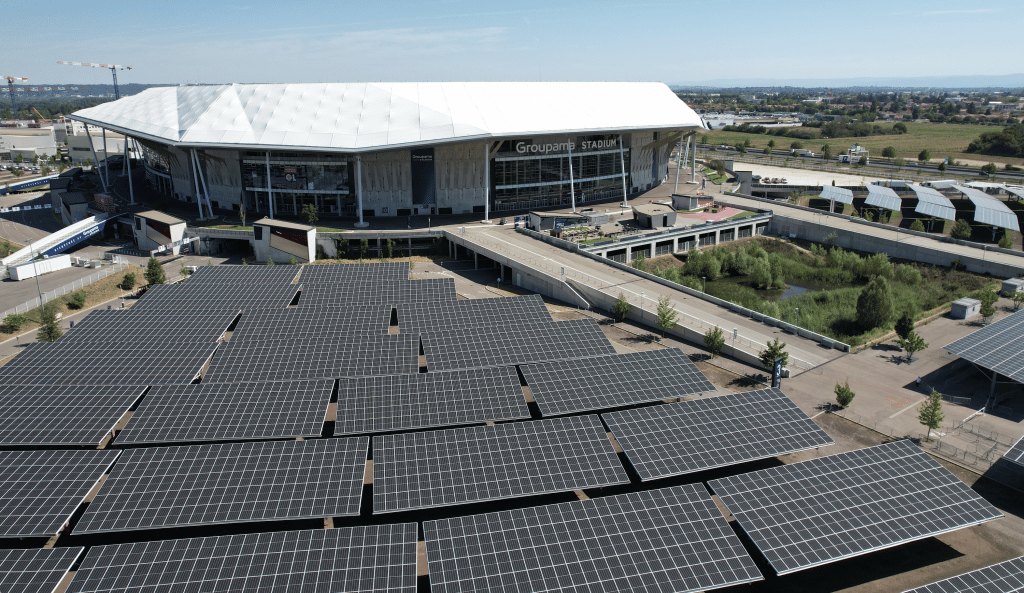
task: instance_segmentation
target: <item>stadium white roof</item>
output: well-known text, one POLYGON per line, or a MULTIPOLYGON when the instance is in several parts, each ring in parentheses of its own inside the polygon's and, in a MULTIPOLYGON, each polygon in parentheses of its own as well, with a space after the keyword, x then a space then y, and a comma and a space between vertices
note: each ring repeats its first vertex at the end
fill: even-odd
POLYGON ((601 133, 636 130, 675 130, 704 127, 698 115, 662 83, 608 82, 427 82, 407 83, 243 84, 151 88, 132 96, 75 112, 70 118, 165 144, 198 147, 265 150, 319 150, 361 152, 500 138, 601 133))

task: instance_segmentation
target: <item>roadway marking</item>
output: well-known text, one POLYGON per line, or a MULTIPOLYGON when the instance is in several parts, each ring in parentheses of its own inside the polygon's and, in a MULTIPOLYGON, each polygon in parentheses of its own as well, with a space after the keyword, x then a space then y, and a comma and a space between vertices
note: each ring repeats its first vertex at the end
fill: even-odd
POLYGON ((899 415, 911 408, 917 406, 920 401, 923 401, 923 397, 922 399, 915 401, 903 408, 888 417, 890 419, 894 418, 899 415))

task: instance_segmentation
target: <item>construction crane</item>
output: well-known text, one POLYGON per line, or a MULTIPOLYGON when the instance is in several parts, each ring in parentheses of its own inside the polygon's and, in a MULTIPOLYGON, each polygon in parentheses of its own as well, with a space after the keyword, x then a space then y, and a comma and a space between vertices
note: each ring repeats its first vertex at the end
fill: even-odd
POLYGON ((56 63, 68 65, 110 69, 113 77, 113 83, 115 96, 115 100, 120 98, 116 72, 118 69, 125 70, 131 70, 133 67, 128 66, 75 62, 63 61, 59 61, 56 63))
POLYGON ((30 107, 30 108, 40 119, 39 118, 39 123, 52 123, 52 120, 44 117, 34 106, 30 107))
POLYGON ((16 104, 14 83, 17 79, 23 82, 29 79, 25 77, 3 76, 1 78, 2 78, 7 80, 12 106, 13 115, 16 121, 18 118, 18 113, 16 104))

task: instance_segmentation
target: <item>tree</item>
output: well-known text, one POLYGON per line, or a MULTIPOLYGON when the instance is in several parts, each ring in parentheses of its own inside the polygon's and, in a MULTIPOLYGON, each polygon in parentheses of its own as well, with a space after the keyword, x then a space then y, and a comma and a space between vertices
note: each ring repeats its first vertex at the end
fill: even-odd
POLYGON ((127 272, 120 283, 120 287, 124 290, 132 290, 136 283, 136 275, 132 272, 127 272))
POLYGON ((68 307, 74 309, 82 309, 85 304, 87 299, 85 291, 77 291, 72 293, 69 299, 68 303, 68 307))
POLYGON ((765 257, 755 258, 750 268, 749 279, 757 288, 770 288, 772 281, 772 272, 770 264, 765 257))
POLYGON ((950 235, 952 238, 960 240, 966 240, 970 238, 972 233, 972 229, 966 219, 961 218, 956 220, 951 230, 950 235))
POLYGON ((905 339, 914 331, 914 322, 912 316, 907 312, 905 312, 897 321, 895 325, 895 333, 901 338, 905 339))
POLYGON ((836 402, 841 408, 845 408, 851 404, 856 394, 851 390, 847 381, 842 385, 836 383, 834 390, 836 397, 836 402))
POLYGON ((6 333, 13 333, 19 330, 29 322, 26 316, 22 314, 9 314, 3 319, 2 326, 4 326, 0 330, 6 333))
POLYGON ((772 151, 773 150, 769 147, 765 147, 763 150, 763 153, 767 155, 770 155, 772 151))
POLYGON ((998 296, 995 292, 988 290, 984 290, 979 294, 979 299, 981 302, 981 306, 979 311, 982 316, 985 323, 989 322, 996 311, 994 307, 995 302, 998 300, 998 296))
POLYGON ((619 296, 613 306, 613 313, 617 321, 620 322, 624 321, 632 308, 624 294, 620 292, 619 296))
POLYGON ((722 330, 719 326, 714 326, 707 331, 704 336, 704 342, 710 354, 712 359, 720 356, 721 352, 724 347, 725 341, 724 335, 722 330))
POLYGON ((909 227, 911 231, 921 232, 925 232, 925 228, 923 224, 920 219, 915 219, 909 227))
POLYGON ((53 303, 49 303, 40 308, 40 325, 37 335, 36 340, 40 342, 54 342, 62 335, 62 331, 56 320, 56 309, 53 303))
POLYGON ((833 157, 832 151, 830 145, 826 144, 822 148, 822 156, 823 160, 831 160, 833 157))
POLYGON ((663 337, 669 328, 670 330, 675 324, 679 313, 674 309, 668 296, 664 296, 658 299, 657 316, 657 324, 663 331, 663 337))
POLYGON ((640 271, 647 271, 645 258, 642 251, 637 253, 632 263, 632 267, 640 271))
POLYGON ((927 149, 923 149, 918 155, 918 161, 922 162, 926 162, 930 160, 930 151, 927 149))
POLYGON ((1013 239, 1012 235, 1013 231, 1005 230, 998 242, 998 247, 1005 249, 1013 249, 1013 239))
POLYGON ((767 344, 765 349, 759 352, 759 359, 764 369, 768 371, 773 370, 776 359, 782 357, 782 366, 785 367, 788 365, 788 352, 785 351, 786 343, 781 343, 777 337, 774 341, 767 344))
POLYGON ((891 146, 888 146, 882 149, 882 157, 887 158, 896 158, 896 152, 895 148, 891 146))
POLYGON ((289 261, 288 264, 291 265, 297 265, 298 263, 297 259, 293 256, 292 256, 289 261))
POLYGON ((925 343, 922 337, 912 330, 906 337, 900 337, 893 341, 898 344, 898 346, 907 352, 907 362, 909 363, 913 361, 913 354, 928 348, 929 344, 925 343))
POLYGON ((241 226, 245 227, 245 222, 247 214, 245 201, 244 199, 240 202, 239 209, 239 217, 241 222, 241 226))
POLYGON ((942 398, 940 393, 933 389, 928 397, 921 405, 918 409, 918 419, 920 423, 928 428, 926 439, 930 441, 930 434, 931 430, 938 429, 941 423, 944 419, 944 415, 942 409, 942 398))
POLYGON ((166 276, 164 271, 158 260, 154 257, 151 257, 148 262, 145 277, 148 285, 152 286, 166 283, 166 276))
POLYGON ((738 143, 735 147, 736 151, 741 154, 745 154, 746 150, 746 146, 742 143, 738 143))
POLYGON ((790 148, 794 150, 798 150, 803 149, 803 143, 797 140, 792 142, 790 148))
POLYGON ((858 161, 857 164, 859 166, 865 166, 869 163, 866 156, 861 156, 858 161))
POLYGON ((360 259, 365 258, 368 254, 369 244, 367 239, 361 239, 360 242, 360 249, 359 247, 360 259))
POLYGON ((982 171, 990 175, 994 174, 997 170, 997 166, 993 163, 989 163, 980 167, 981 171, 982 171))
POLYGON ((393 258, 394 254, 394 241, 391 239, 387 239, 384 244, 385 252, 385 257, 389 259, 393 258))
POLYGON ((303 218, 309 225, 314 226, 319 219, 317 210, 315 204, 306 204, 302 209, 301 213, 303 218))
POLYGON ((272 258, 268 258, 267 262, 266 263, 267 266, 272 266, 276 265, 272 258))
POLYGON ((771 149, 775 149, 773 148, 777 145, 776 144, 774 139, 769 139, 767 146, 771 149))
POLYGON ((857 300, 856 309, 856 318, 859 325, 865 330, 869 330, 886 325, 893 318, 895 306, 891 288, 885 278, 881 276, 875 276, 868 285, 863 288, 857 300))
POLYGON ((1024 291, 1015 291, 1010 297, 1013 303, 1013 310, 1016 311, 1024 304, 1024 291))
POLYGON ((702 134, 700 138, 700 143, 706 145, 708 142, 708 135, 706 134, 702 134))
POLYGON ((937 168, 939 172, 945 172, 947 168, 945 162, 941 162, 938 166, 937 168))

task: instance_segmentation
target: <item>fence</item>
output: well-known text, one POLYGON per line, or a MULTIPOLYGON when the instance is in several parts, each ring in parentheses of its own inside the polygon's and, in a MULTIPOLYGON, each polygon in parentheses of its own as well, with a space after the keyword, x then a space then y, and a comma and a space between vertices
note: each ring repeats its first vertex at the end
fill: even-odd
MULTIPOLYGON (((42 304, 49 302, 61 296, 82 288, 102 279, 119 272, 129 267, 129 264, 123 263, 120 263, 107 267, 87 277, 80 279, 49 292, 43 293, 42 298, 42 304)), ((29 301, 6 311, 0 314, 0 319, 6 318, 7 315, 14 314, 23 313, 40 306, 40 299, 37 297, 29 301)))
POLYGON ((951 395, 942 394, 942 399, 947 402, 956 405, 963 407, 970 407, 971 402, 971 398, 967 397, 949 396, 951 395))

